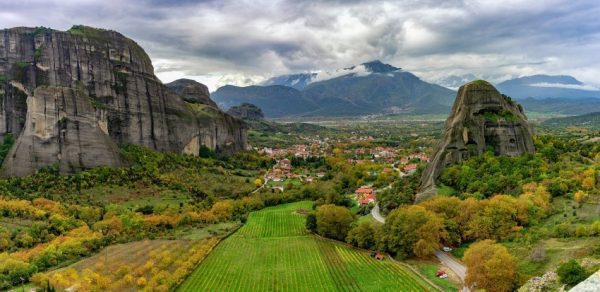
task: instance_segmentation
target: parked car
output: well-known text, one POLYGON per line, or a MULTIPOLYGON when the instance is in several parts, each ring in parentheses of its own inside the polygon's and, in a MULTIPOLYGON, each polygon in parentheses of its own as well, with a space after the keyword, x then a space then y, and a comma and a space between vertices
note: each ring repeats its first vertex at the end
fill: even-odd
POLYGON ((448 252, 452 251, 452 248, 445 246, 444 245, 443 250, 444 252, 448 252))

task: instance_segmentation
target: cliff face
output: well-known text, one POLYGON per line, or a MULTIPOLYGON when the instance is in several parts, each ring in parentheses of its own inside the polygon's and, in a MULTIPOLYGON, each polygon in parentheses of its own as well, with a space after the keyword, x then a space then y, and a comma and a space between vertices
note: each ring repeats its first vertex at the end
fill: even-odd
POLYGON ((117 166, 124 164, 119 155, 117 144, 138 144, 160 151, 184 152, 197 155, 195 144, 204 144, 218 152, 231 152, 246 148, 246 127, 244 123, 213 108, 205 109, 192 106, 162 84, 155 75, 150 59, 140 46, 133 41, 116 32, 77 26, 66 32, 40 28, 17 28, 0 30, 0 139, 10 132, 17 138, 2 167, 3 175, 27 175, 42 167, 58 163, 61 173, 70 172, 102 165, 117 166))
POLYGON ((507 97, 500 94, 492 85, 487 82, 479 80, 464 84, 459 90, 451 112, 446 122, 444 136, 434 151, 432 158, 421 178, 421 192, 415 198, 419 201, 434 193, 430 190, 435 189, 435 181, 446 166, 458 163, 470 157, 480 155, 490 148, 497 155, 517 156, 526 153, 531 153, 535 151, 532 137, 533 131, 526 118, 521 106, 517 104, 507 97))
POLYGON ((165 85, 179 95, 186 101, 192 103, 198 103, 208 105, 217 108, 216 103, 210 99, 210 94, 207 86, 193 80, 187 79, 179 79, 165 85))
POLYGON ((254 104, 246 103, 240 104, 242 105, 232 107, 226 112, 233 116, 243 120, 264 120, 264 115, 261 109, 254 104))

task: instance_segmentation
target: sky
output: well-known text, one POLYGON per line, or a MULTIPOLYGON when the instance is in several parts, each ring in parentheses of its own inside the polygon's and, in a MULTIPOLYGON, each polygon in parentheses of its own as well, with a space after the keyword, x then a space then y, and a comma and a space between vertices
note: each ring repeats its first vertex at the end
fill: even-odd
POLYGON ((23 26, 44 26, 62 30, 81 24, 118 31, 138 42, 151 57, 157 75, 164 83, 184 77, 200 81, 213 90, 225 84, 244 85, 256 84, 270 77, 283 74, 334 70, 374 60, 379 60, 407 70, 428 81, 436 81, 452 75, 472 74, 496 82, 513 77, 536 74, 571 75, 591 86, 600 87, 600 0, 402 0, 398 1, 360 0, 205 0, 201 1, 183 0, 0 0, 0 28, 23 26))

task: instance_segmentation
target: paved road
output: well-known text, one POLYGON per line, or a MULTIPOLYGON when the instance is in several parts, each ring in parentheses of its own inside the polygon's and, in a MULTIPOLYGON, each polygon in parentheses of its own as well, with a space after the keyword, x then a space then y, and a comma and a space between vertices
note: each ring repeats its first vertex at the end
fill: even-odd
POLYGON ((454 257, 450 256, 446 253, 439 250, 435 252, 436 257, 445 265, 447 266, 458 275, 463 282, 464 282, 466 275, 466 267, 456 260, 454 257))
MULTIPOLYGON (((463 284, 466 276, 466 268, 463 264, 458 261, 453 257, 444 252, 438 250, 434 253, 440 262, 441 262, 455 273, 461 280, 463 284)), ((377 221, 383 223, 385 222, 385 218, 381 215, 379 207, 377 203, 371 211, 372 217, 377 221)), ((469 292, 470 290, 464 285, 460 292, 469 292)))
POLYGON ((380 214, 380 209, 377 203, 372 209, 371 212, 372 216, 375 220, 380 222, 383 223, 385 222, 385 218, 380 214))

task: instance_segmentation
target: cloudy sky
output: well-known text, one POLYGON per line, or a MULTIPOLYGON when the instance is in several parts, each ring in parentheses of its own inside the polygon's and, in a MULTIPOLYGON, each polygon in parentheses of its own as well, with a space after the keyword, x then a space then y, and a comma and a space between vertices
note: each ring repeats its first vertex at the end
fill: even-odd
POLYGON ((206 0, 202 1, 182 0, 0 0, 0 28, 20 26, 44 26, 65 30, 76 23, 116 30, 139 42, 152 58, 157 75, 165 82, 184 77, 192 78, 207 84, 213 90, 226 83, 242 85, 256 83, 274 75, 322 70, 327 71, 377 59, 412 72, 427 80, 436 80, 449 75, 473 74, 499 80, 513 76, 537 74, 569 74, 593 86, 600 86, 600 1, 596 0, 402 0, 398 1, 358 0, 206 0))

